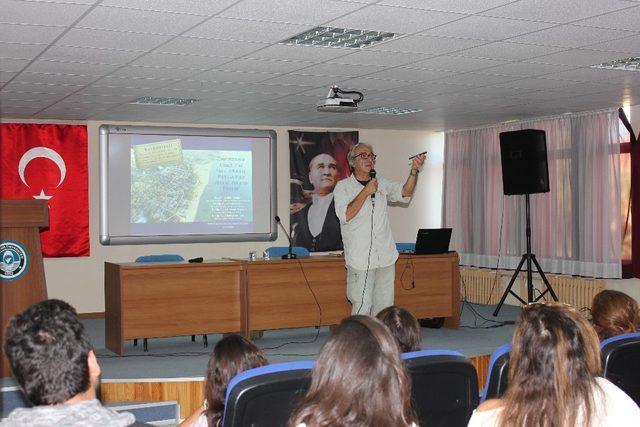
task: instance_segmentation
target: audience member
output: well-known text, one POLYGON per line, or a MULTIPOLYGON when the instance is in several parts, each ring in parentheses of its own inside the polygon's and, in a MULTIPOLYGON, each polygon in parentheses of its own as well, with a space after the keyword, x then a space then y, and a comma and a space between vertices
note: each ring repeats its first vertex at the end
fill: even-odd
POLYGON ((625 333, 636 332, 639 322, 638 303, 632 298, 625 293, 613 290, 605 290, 600 292, 594 297, 591 310, 593 325, 600 339, 603 340, 613 336, 625 333))
POLYGON ((12 411, 9 416, 0 422, 0 426, 114 426, 128 426, 135 423, 134 415, 127 413, 118 413, 102 406, 96 397, 96 391, 99 384, 100 368, 88 338, 74 308, 67 303, 59 300, 46 300, 33 305, 13 318, 8 325, 4 349, 15 378, 27 398, 35 407, 29 408, 19 408, 12 411))
POLYGON ((253 343, 241 336, 233 334, 221 339, 216 345, 209 359, 205 382, 205 402, 202 408, 196 411, 179 426, 182 427, 186 426, 201 427, 216 427, 220 425, 224 411, 227 387, 231 379, 238 374, 246 370, 266 365, 267 361, 261 350, 253 343))
POLYGON ((379 312, 376 317, 390 330, 400 348, 401 352, 409 352, 421 350, 421 330, 418 320, 406 309, 395 306, 390 306, 379 312))
POLYGON ((366 316, 357 315, 344 319, 324 345, 313 369, 310 388, 306 395, 299 403, 290 420, 289 425, 300 427, 340 426, 347 427, 399 427, 416 426, 416 417, 411 407, 411 382, 400 356, 399 348, 388 329, 377 319, 366 316))
POLYGON ((469 423, 469 427, 486 426, 549 426, 562 427, 585 426, 624 426, 640 424, 640 410, 630 397, 617 387, 605 379, 598 376, 601 370, 599 343, 595 331, 579 312, 570 307, 559 303, 543 304, 535 303, 524 307, 514 334, 509 367, 509 385, 503 398, 485 401, 474 413, 469 423))

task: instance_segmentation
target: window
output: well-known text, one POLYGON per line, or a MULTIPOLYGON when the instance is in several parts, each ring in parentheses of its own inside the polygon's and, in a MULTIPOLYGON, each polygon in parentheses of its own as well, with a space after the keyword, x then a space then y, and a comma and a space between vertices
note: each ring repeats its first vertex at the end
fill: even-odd
MULTIPOLYGON (((623 269, 623 278, 629 278, 633 277, 631 265, 632 259, 632 229, 631 206, 631 149, 630 134, 620 119, 619 123, 620 145, 620 159, 621 217, 622 244, 621 257, 623 269)), ((626 105, 623 109, 628 120, 631 120, 630 108, 626 105)))

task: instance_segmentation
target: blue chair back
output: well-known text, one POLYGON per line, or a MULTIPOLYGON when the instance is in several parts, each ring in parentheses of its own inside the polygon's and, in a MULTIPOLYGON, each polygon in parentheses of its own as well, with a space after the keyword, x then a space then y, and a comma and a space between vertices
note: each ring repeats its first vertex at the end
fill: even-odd
POLYGON ((184 259, 181 255, 177 254, 158 254, 156 255, 147 255, 136 258, 135 262, 138 263, 164 262, 177 262, 184 261, 184 259))
POLYGON ((621 389, 634 400, 636 404, 640 405, 640 333, 628 333, 615 336, 602 341, 600 346, 602 359, 603 371, 603 376, 621 389))
POLYGON ((401 243, 396 243, 396 249, 400 252, 413 252, 415 249, 415 242, 413 243, 407 242, 403 242, 401 243))
POLYGON ((286 426, 298 400, 305 395, 310 385, 311 373, 314 363, 312 360, 269 365, 245 371, 234 377, 230 382, 227 391, 222 427, 242 427, 246 426, 279 427, 286 426))
POLYGON ((409 371, 412 382, 412 400, 413 406, 419 418, 419 425, 433 427, 466 427, 473 411, 477 406, 479 402, 477 375, 476 370, 466 357, 458 352, 446 350, 422 350, 414 352, 404 353, 402 357, 409 371))
MULTIPOLYGON (((288 253, 288 246, 273 246, 266 249, 266 253, 267 252, 271 258, 275 258, 280 257, 288 253)), ((299 257, 309 256, 311 254, 307 248, 298 246, 292 246, 292 252, 299 257)))
POLYGON ((483 402, 488 399, 499 398, 503 395, 506 390, 508 383, 508 373, 510 356, 510 352, 512 347, 511 343, 506 343, 496 349, 492 354, 490 359, 487 377, 481 400, 483 402))

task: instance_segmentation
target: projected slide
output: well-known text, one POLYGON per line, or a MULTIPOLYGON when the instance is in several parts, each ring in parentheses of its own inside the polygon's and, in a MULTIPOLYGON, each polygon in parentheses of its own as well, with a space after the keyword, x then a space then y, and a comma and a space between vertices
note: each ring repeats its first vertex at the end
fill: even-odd
POLYGON ((135 145, 131 151, 131 222, 139 224, 176 222, 180 223, 203 222, 215 225, 236 225, 252 222, 252 160, 250 151, 230 151, 183 149, 181 139, 169 140, 135 145))
POLYGON ((276 140, 274 131, 230 129, 128 127, 104 124, 101 129, 101 223, 100 240, 102 244, 242 241, 275 240, 275 148, 276 140))

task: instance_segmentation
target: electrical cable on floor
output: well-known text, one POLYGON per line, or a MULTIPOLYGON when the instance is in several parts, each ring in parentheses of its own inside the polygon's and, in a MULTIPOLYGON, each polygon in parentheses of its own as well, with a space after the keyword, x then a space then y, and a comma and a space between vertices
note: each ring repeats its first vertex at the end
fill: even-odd
POLYGON ((499 275, 499 266, 501 254, 502 244, 502 234, 503 230, 504 216, 505 204, 506 196, 503 196, 502 210, 501 215, 499 233, 497 258, 495 270, 496 271, 493 283, 487 298, 485 305, 489 305, 489 303, 492 297, 494 289, 498 281, 499 275))
POLYGON ((477 311, 467 300, 467 291, 466 284, 461 276, 460 278, 463 290, 464 296, 462 303, 462 308, 464 309, 465 304, 474 316, 474 326, 469 326, 461 325, 460 328, 471 329, 490 329, 500 327, 507 325, 511 325, 515 323, 514 321, 500 321, 486 318, 479 313, 477 311), (478 317, 485 321, 478 325, 478 317), (495 323, 495 325, 483 326, 490 322, 495 323))
MULTIPOLYGON (((296 259, 300 268, 300 270, 304 278, 306 285, 314 299, 316 305, 318 309, 319 314, 319 318, 317 323, 315 336, 312 340, 300 341, 289 341, 279 345, 268 347, 261 348, 262 351, 265 352, 269 350, 273 350, 278 349, 291 344, 310 344, 314 343, 318 340, 322 323, 322 316, 323 318, 322 308, 315 293, 310 285, 309 281, 307 277, 302 264, 300 260, 296 259)), ((265 355, 270 356, 278 355, 279 356, 300 356, 304 357, 309 356, 314 356, 315 354, 310 355, 294 354, 271 354, 265 353, 265 355)))
MULTIPOLYGON (((461 316, 466 303, 474 318, 474 326, 470 327, 466 326, 460 326, 465 328, 482 329, 487 327, 482 326, 489 322, 491 322, 502 325, 506 323, 486 318, 476 311, 474 307, 468 302, 466 285, 463 278, 460 277, 462 284, 464 295, 463 301, 461 303, 461 316), (482 318, 484 320, 479 327, 478 325, 478 317, 482 318)), ((494 279, 486 301, 483 305, 489 305, 495 287, 499 280, 499 265, 501 256, 502 244, 502 238, 504 218, 505 203, 506 197, 503 196, 502 202, 502 209, 500 223, 498 243, 498 248, 494 279)), ((498 327, 493 325, 490 327, 498 327)))

